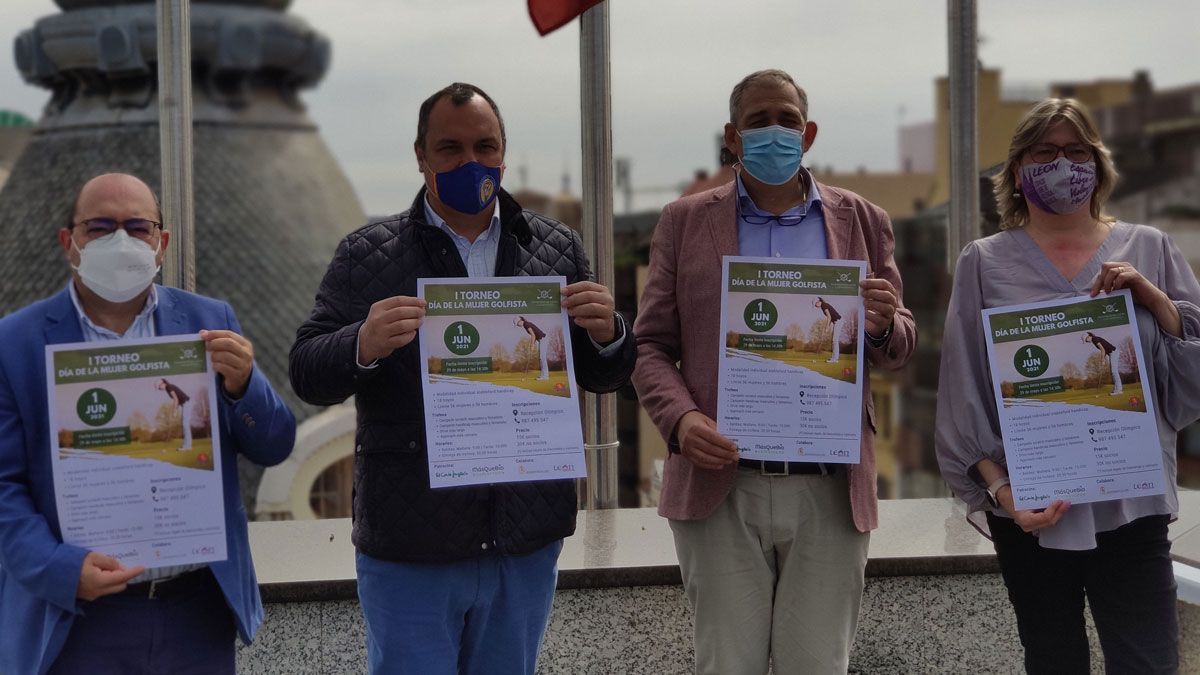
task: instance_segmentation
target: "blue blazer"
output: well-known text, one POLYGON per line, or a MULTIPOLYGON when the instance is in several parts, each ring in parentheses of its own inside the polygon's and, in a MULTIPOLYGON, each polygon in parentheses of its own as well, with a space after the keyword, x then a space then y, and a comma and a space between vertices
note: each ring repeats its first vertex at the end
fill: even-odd
MULTIPOLYGON (((0 319, 0 674, 45 673, 62 649, 75 616, 87 612, 87 603, 75 598, 85 549, 62 543, 55 502, 51 464, 44 346, 83 341, 78 317, 66 287, 61 292, 0 319)), ((237 403, 218 396, 227 539, 228 560, 209 564, 235 617, 240 637, 248 644, 262 621, 263 611, 249 548, 246 513, 240 497, 236 455, 240 453, 261 466, 281 463, 293 449, 296 419, 256 366, 245 394, 237 403)), ((154 321, 159 336, 196 333, 203 328, 242 331, 231 309, 226 303, 160 285, 154 321)))

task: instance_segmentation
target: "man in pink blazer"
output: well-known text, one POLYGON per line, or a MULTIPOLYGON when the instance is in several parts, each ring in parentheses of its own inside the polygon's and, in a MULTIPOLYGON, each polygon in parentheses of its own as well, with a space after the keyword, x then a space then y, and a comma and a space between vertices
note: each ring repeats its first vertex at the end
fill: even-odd
POLYGON ((640 350, 633 379, 641 401, 669 445, 658 513, 670 519, 685 588, 694 610, 697 673, 763 674, 771 661, 775 674, 845 672, 857 620, 870 530, 877 526, 876 470, 873 449, 874 414, 867 380, 863 398, 861 461, 856 465, 739 460, 736 446, 716 430, 719 311, 723 255, 864 260, 870 273, 862 285, 866 311, 865 362, 870 366, 896 369, 906 364, 916 345, 915 323, 900 299, 902 283, 893 258, 894 239, 887 213, 852 192, 816 183, 799 162, 816 137, 817 126, 808 119, 807 96, 786 72, 766 69, 747 76, 733 89, 724 143, 739 158, 735 182, 680 199, 665 207, 653 237, 649 274, 635 327, 640 350))

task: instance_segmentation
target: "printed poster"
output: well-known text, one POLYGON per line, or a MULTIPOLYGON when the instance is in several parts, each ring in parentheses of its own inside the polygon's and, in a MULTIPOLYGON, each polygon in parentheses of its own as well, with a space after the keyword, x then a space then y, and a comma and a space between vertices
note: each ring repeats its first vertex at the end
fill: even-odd
POLYGON ((1146 368, 1131 297, 1126 289, 1107 295, 985 309, 983 314, 993 386, 1016 508, 1021 509, 1045 508, 1055 500, 1083 503, 1164 494, 1166 487, 1153 398, 1146 389, 1146 368))
POLYGON ((724 263, 719 366, 718 430, 737 444, 742 459, 836 463, 858 463, 860 456, 862 415, 864 308, 858 283, 866 276, 866 263, 861 261, 813 260, 725 256, 724 263))
POLYGON ((202 340, 196 335, 46 346, 48 404, 53 473, 58 514, 64 542, 116 557, 125 566, 161 567, 226 560, 224 500, 217 408, 216 378, 202 340))
POLYGON ((419 334, 430 481, 432 488, 510 482, 586 477, 579 396, 576 386, 568 317, 561 304, 564 277, 507 277, 499 278, 418 279, 418 294, 428 302, 426 317, 419 334))

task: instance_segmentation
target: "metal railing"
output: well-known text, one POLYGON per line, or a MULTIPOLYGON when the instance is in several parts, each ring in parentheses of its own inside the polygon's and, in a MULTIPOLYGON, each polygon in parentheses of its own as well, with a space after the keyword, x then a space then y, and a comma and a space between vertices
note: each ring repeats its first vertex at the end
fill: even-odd
POLYGON ((157 23, 158 91, 161 168, 161 186, 164 227, 172 232, 171 245, 163 261, 163 284, 189 291, 195 291, 194 205, 193 196, 191 39, 190 0, 157 0, 157 23))
MULTIPOLYGON (((594 267, 597 282, 611 289, 614 281, 612 220, 613 212, 613 167, 611 133, 611 94, 609 16, 607 3, 599 3, 581 15, 580 60, 583 213, 582 229, 585 249, 594 267)), ((584 393, 584 434, 587 471, 585 504, 588 509, 616 508, 618 504, 618 454, 616 402, 613 394, 600 395, 584 393)))
POLYGON ((958 257, 967 243, 979 237, 980 221, 977 138, 977 87, 978 73, 976 0, 948 0, 949 64, 949 99, 950 191, 949 218, 946 241, 947 269, 952 274, 958 257))

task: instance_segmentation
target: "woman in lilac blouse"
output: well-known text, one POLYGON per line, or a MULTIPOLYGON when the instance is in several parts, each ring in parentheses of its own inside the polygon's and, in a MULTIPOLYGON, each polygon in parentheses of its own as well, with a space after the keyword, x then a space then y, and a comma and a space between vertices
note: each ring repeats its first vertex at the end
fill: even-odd
POLYGON ((1085 596, 1096 624, 1108 672, 1166 673, 1178 671, 1178 622, 1167 526, 1177 513, 1175 448, 1177 432, 1200 416, 1200 285, 1183 255, 1164 233, 1149 227, 1116 221, 1103 212, 1117 176, 1113 163, 1086 109, 1072 99, 1048 99, 1036 105, 1018 123, 1003 171, 994 178, 1002 232, 970 243, 959 258, 944 334, 938 397, 936 449, 941 471, 955 494, 967 503, 973 521, 991 534, 1017 621, 1028 673, 1088 673, 1090 660, 1083 613, 1085 596), (1129 288, 1135 305, 1148 377, 1145 389, 1153 394, 1168 493, 1162 495, 1074 505, 1058 500, 1042 511, 1015 510, 988 366, 981 309, 1109 292, 1129 288))

